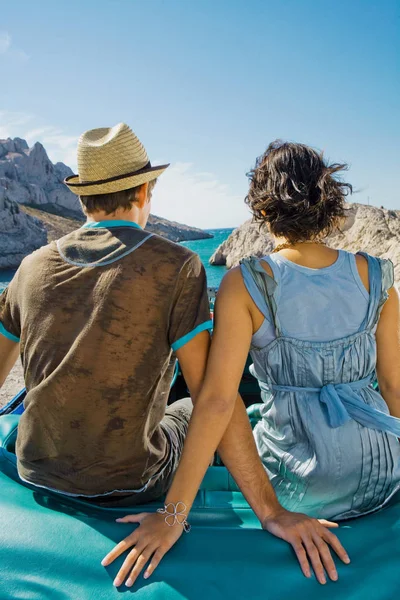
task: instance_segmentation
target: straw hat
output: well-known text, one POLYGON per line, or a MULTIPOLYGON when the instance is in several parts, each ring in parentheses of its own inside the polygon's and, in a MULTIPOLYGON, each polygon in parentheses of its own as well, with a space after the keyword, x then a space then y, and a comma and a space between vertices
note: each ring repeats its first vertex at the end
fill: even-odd
POLYGON ((125 123, 121 123, 111 128, 101 128, 90 130, 82 134, 78 142, 77 154, 79 175, 73 175, 66 178, 64 182, 75 195, 84 195, 106 194, 126 190, 150 181, 162 174, 169 165, 151 166, 147 153, 140 141, 130 128, 125 123))

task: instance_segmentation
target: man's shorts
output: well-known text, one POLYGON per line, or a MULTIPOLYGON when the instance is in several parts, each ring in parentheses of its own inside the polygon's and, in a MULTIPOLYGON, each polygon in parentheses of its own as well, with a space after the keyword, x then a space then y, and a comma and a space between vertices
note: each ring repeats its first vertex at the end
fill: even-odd
POLYGON ((167 493, 180 460, 193 408, 192 399, 186 398, 177 401, 167 407, 165 415, 160 425, 164 430, 169 443, 169 455, 167 463, 163 467, 159 475, 156 474, 149 483, 145 491, 134 494, 92 498, 90 501, 102 506, 113 507, 118 507, 131 506, 151 502, 161 498, 167 493))

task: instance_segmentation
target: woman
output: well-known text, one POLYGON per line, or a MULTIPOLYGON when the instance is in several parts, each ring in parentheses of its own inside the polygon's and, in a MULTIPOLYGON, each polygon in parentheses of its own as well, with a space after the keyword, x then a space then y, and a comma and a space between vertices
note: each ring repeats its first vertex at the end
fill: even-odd
POLYGON ((397 439, 400 433, 400 410, 400 365, 398 300, 393 284, 393 266, 390 261, 330 248, 324 241, 327 235, 340 225, 345 215, 344 194, 352 188, 333 176, 346 165, 327 165, 316 151, 300 144, 274 142, 258 161, 251 175, 251 183, 247 201, 256 219, 267 224, 277 243, 274 252, 263 260, 247 259, 241 263, 241 274, 252 303, 251 309, 253 332, 251 354, 254 362, 253 373, 259 381, 263 403, 260 408, 260 420, 254 432, 258 450, 282 505, 292 511, 301 511, 318 518, 345 519, 380 509, 398 489, 400 481, 400 451, 397 439), (382 396, 371 387, 376 371, 382 396))
POLYGON ((263 259, 248 258, 226 275, 218 293, 214 334, 204 384, 196 402, 180 465, 166 500, 166 517, 178 527, 167 527, 158 515, 134 515, 123 518, 124 522, 141 522, 140 527, 106 557, 103 564, 108 564, 125 550, 134 545, 117 577, 118 584, 129 575, 128 584, 132 584, 150 558, 145 577, 152 573, 164 554, 178 539, 207 465, 207 461, 217 445, 227 467, 233 472, 248 474, 247 480, 237 481, 258 517, 263 504, 273 508, 261 521, 265 529, 292 544, 306 576, 310 576, 308 558, 320 582, 325 583, 324 567, 331 579, 338 579, 328 548, 328 543, 345 563, 350 561, 336 539, 316 519, 343 519, 365 514, 382 507, 397 490, 400 483, 399 445, 400 429, 400 323, 398 294, 393 286, 393 267, 389 261, 332 249, 323 240, 340 224, 345 216, 344 199, 352 187, 335 178, 344 165, 327 165, 319 153, 301 144, 274 142, 258 160, 250 175, 250 189, 246 200, 256 219, 267 225, 277 244, 274 253, 263 259), (253 373, 259 382, 263 401, 254 434, 258 450, 277 497, 264 485, 267 500, 260 503, 253 493, 265 473, 256 456, 240 470, 233 452, 235 431, 243 438, 250 458, 254 443, 249 426, 247 432, 241 421, 241 409, 234 402, 249 349, 254 362, 253 373), (376 369, 382 396, 371 387, 376 369))

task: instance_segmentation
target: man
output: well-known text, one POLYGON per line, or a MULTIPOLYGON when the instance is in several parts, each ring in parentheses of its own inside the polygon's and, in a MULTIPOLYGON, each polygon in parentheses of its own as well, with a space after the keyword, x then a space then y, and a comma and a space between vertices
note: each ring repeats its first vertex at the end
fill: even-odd
POLYGON ((199 372, 190 392, 196 394, 209 343, 210 318, 204 269, 198 257, 186 248, 144 231, 151 207, 151 191, 157 178, 169 165, 151 166, 144 147, 126 124, 120 124, 112 128, 87 131, 80 139, 78 149, 79 177, 69 177, 66 183, 73 192, 79 195, 88 220, 82 228, 35 252, 23 261, 14 279, 1 297, 0 317, 3 339, 20 343, 27 390, 24 414, 21 419, 17 446, 18 468, 22 479, 35 485, 102 502, 129 499, 130 504, 155 499, 167 490, 179 460, 192 408, 190 400, 182 400, 165 410, 174 364, 172 351, 179 357, 184 373, 199 372))
MULTIPOLYGON (((168 490, 177 471, 163 514, 127 516, 125 521, 140 522, 140 527, 113 550, 102 563, 107 564, 133 545, 114 583, 132 585, 148 560, 152 560, 144 576, 149 576, 168 549, 180 536, 191 504, 215 448, 219 445, 219 453, 265 528, 293 545, 305 574, 310 575, 306 551, 321 583, 324 579, 323 566, 332 578, 337 578, 328 543, 346 560, 344 551, 336 537, 314 519, 284 510, 279 504, 257 453, 243 402, 235 395, 205 385, 200 395, 208 354, 211 328, 204 270, 197 256, 186 249, 143 231, 150 212, 152 184, 168 165, 152 167, 143 146, 126 124, 107 129, 97 129, 84 133, 78 144, 78 175, 67 178, 66 183, 80 198, 89 221, 80 229, 28 256, 0 300, 0 379, 2 384, 21 350, 28 394, 19 428, 16 451, 20 476, 29 483, 103 504, 136 504, 158 498, 168 490), (171 360, 173 351, 178 358, 195 406, 181 465, 177 470, 191 413, 191 404, 187 399, 166 407, 173 366, 171 360)), ((234 358, 244 364, 245 355, 234 358)), ((232 390, 240 383, 232 380, 232 390)))

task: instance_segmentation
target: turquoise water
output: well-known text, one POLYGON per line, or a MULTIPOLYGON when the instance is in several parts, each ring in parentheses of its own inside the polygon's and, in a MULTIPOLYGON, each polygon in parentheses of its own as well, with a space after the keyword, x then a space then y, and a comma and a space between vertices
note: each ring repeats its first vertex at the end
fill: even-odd
MULTIPOLYGON (((229 235, 234 230, 230 229, 218 229, 216 230, 209 230, 209 233, 215 236, 212 239, 184 242, 183 245, 198 253, 206 269, 208 286, 211 287, 218 287, 222 278, 226 271, 225 267, 217 267, 209 265, 208 260, 217 248, 229 235)), ((5 288, 15 273, 15 271, 4 270, 0 270, 0 292, 5 288)))
POLYGON ((227 239, 227 238, 234 229, 219 229, 215 230, 208 230, 214 237, 211 239, 200 240, 185 242, 181 244, 198 253, 206 269, 208 287, 218 287, 223 277, 226 272, 226 268, 223 266, 218 267, 209 265, 209 259, 221 243, 227 239))
POLYGON ((8 270, 1 270, 0 268, 0 292, 4 290, 7 285, 11 280, 15 273, 15 270, 12 271, 8 270))

